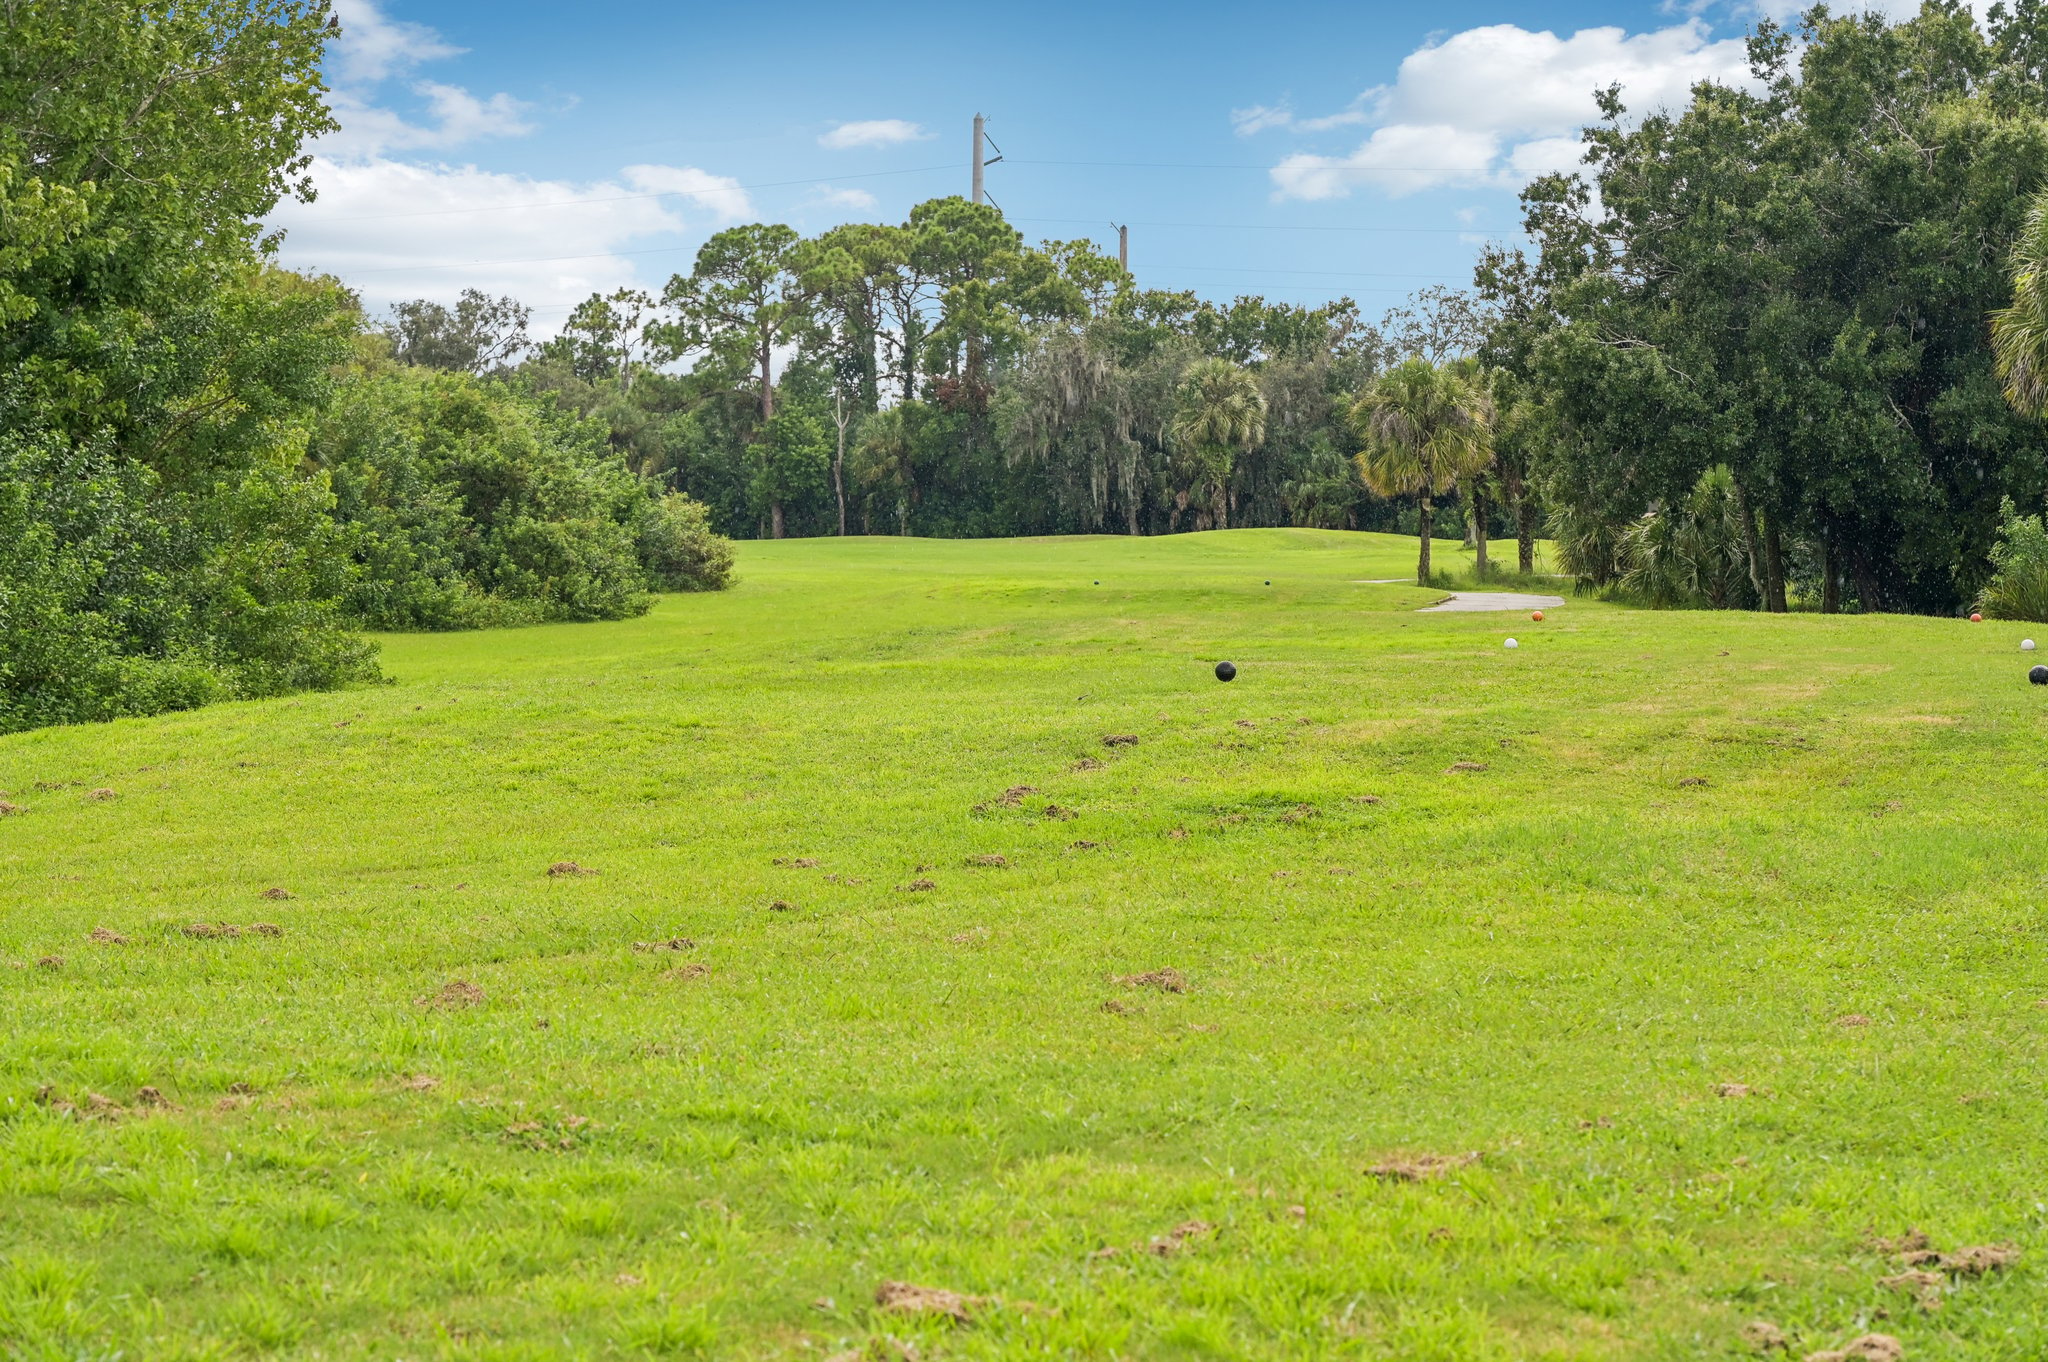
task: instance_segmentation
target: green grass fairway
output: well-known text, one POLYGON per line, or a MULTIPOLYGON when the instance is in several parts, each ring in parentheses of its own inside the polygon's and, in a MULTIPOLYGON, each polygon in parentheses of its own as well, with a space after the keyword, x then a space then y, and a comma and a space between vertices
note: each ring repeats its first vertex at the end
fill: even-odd
POLYGON ((2048 984, 2041 908, 2048 865, 2048 690, 2026 685, 2021 626, 1926 619, 1636 612, 1576 599, 1548 616, 1414 613, 1435 593, 1362 580, 1412 572, 1411 540, 1262 529, 1151 540, 809 541, 743 545, 736 590, 663 600, 636 622, 385 640, 391 686, 0 738, 0 975, 0 1356, 23 1359, 1002 1358, 1689 1359, 1739 1355, 1751 1320, 1782 1328, 1798 1356, 1877 1330, 1917 1361, 2048 1356, 2048 984), (1943 1251, 2010 1242, 2017 1264, 1911 1291, 1878 1284, 1904 1267, 1873 1241, 1918 1227, 1943 1251), (969 1323, 878 1308, 887 1281, 964 1292, 969 1323), (1173 970, 1184 992, 1118 979, 1173 970))

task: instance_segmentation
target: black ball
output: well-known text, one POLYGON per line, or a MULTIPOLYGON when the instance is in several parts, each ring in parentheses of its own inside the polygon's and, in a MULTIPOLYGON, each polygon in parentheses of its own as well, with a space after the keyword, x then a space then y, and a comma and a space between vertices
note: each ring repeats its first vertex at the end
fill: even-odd
POLYGON ((2036 665, 2028 672, 2028 678, 2031 683, 2037 685, 2048 685, 2048 665, 2036 665))
POLYGON ((1269 578, 1264 584, 1268 586, 1272 584, 1269 578))
MULTIPOLYGON (((1237 670, 1232 662, 1222 661, 1215 666, 1215 675, 1219 681, 1228 682, 1235 678, 1237 670)), ((2044 679, 2048 679, 2048 668, 2039 668, 2044 674, 2044 679)))

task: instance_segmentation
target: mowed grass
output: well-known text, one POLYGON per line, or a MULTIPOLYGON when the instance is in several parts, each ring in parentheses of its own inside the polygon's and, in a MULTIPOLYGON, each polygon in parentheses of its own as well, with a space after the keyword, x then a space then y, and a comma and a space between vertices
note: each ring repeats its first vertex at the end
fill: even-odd
POLYGON ((24 1358, 893 1357, 1671 1359, 1738 1354, 1747 1322, 1772 1321, 1803 1351, 1885 1331, 1917 1359, 2034 1359, 2048 1353, 2048 1166, 2042 897, 2048 811, 2048 691, 2027 686, 2018 626, 1923 619, 1635 612, 1576 599, 1548 616, 1414 613, 1436 593, 1361 581, 1412 572, 1413 543, 1381 535, 1247 530, 1167 539, 745 544, 733 592, 668 598, 637 622, 384 640, 392 686, 1 738, 0 929, 0 1355, 24 1358), (1940 1248, 2016 1243, 2016 1266, 1942 1286, 1938 1310, 1877 1282, 1902 1268, 1871 1241, 1917 1226, 1940 1248), (984 1296, 967 1324, 877 1309, 885 1280, 984 1296), (1420 1182, 1374 1175, 1389 1160, 1478 1155, 1420 1182), (262 922, 283 934, 188 937, 186 925, 262 922), (458 979, 482 991, 473 1006, 432 1005, 458 979), (1171 968, 1185 992, 1115 982, 1171 968))

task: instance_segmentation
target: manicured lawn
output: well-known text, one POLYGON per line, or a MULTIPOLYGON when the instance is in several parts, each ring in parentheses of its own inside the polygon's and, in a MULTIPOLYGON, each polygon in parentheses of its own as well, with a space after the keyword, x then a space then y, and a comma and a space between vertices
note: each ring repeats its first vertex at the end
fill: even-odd
POLYGON ((0 941, 0 1355, 19 1358, 825 1356, 956 1358, 1699 1358, 1743 1353, 1742 1326, 1766 1319, 1805 1351, 1881 1330, 1917 1359, 2032 1359, 2048 1354, 2048 962, 2048 690, 2027 686, 2018 626, 1923 619, 1636 612, 1575 600, 1548 617, 1413 613, 1435 593, 1359 580, 1412 572, 1412 540, 1297 530, 1162 539, 745 544, 735 591, 665 599, 641 621, 384 641, 393 686, 1 738, 0 941), (1937 1287, 1937 1311, 1877 1282, 1903 1268, 1870 1241, 1919 1227, 1939 1250, 2010 1241, 2018 1264, 1937 1287), (965 1324, 877 1309, 886 1280, 982 1296, 965 1324), (1477 1157, 1415 1182, 1371 1170, 1426 1155, 1477 1157), (1169 969, 1184 992, 1114 980, 1169 969))

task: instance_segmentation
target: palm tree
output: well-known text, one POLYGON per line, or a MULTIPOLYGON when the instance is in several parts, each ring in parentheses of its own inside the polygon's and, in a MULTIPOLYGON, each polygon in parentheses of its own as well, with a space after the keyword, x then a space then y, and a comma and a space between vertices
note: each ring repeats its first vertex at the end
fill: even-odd
POLYGON ((1412 357, 1386 372, 1354 404, 1351 417, 1366 446, 1355 458, 1364 483, 1381 496, 1420 495, 1418 584, 1426 586, 1430 579, 1434 497, 1486 468, 1491 460, 1492 405, 1481 385, 1455 369, 1412 357))
POLYGON ((2036 198, 2010 257, 2015 290, 2012 306, 1992 313, 1991 326, 1997 372, 2010 405, 2021 414, 2038 417, 2048 410, 2048 194, 2036 198))
POLYGON ((1252 374, 1227 360, 1212 356, 1190 364, 1176 391, 1177 410, 1171 430, 1176 443, 1193 458, 1195 478, 1208 483, 1216 527, 1228 528, 1228 486, 1236 454, 1259 446, 1265 436, 1266 402, 1252 374))

